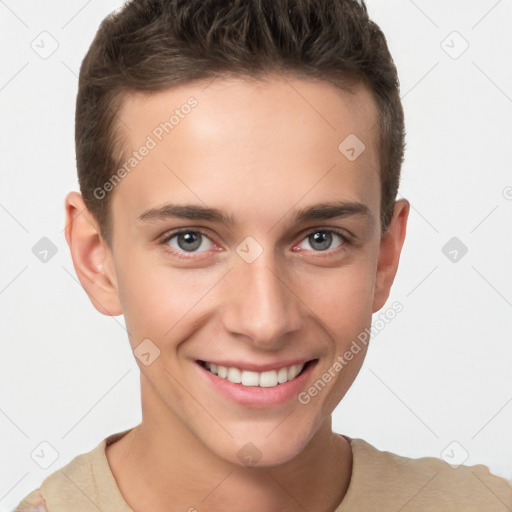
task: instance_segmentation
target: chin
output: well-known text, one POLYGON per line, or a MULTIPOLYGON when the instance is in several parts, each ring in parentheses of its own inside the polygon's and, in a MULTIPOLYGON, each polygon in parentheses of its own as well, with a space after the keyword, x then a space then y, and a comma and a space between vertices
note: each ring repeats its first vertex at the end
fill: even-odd
POLYGON ((253 427, 247 435, 241 432, 232 439, 226 439, 220 444, 217 439, 210 439, 205 445, 220 458, 242 467, 270 467, 285 464, 299 455, 304 449, 314 433, 307 434, 298 429, 296 423, 285 426, 278 424, 270 429, 266 428, 260 432, 255 432, 253 427))

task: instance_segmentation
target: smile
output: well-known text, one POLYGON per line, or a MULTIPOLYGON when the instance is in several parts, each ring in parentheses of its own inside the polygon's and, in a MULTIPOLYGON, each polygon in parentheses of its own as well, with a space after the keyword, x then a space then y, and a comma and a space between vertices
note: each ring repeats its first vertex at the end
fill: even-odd
POLYGON ((250 387, 258 387, 267 388, 274 387, 292 380, 299 376, 311 361, 279 368, 272 370, 261 372, 242 370, 236 367, 227 367, 204 361, 199 361, 199 364, 213 374, 232 383, 250 387))

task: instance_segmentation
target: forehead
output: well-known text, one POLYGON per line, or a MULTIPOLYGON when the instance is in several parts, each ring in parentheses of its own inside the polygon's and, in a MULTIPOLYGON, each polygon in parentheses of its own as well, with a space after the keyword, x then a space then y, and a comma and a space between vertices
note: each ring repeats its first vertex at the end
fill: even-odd
POLYGON ((131 146, 141 135, 153 132, 155 120, 160 123, 171 120, 173 113, 179 117, 171 121, 174 130, 191 111, 187 106, 193 97, 200 108, 193 108, 194 114, 186 124, 195 130, 195 136, 208 136, 221 130, 234 128, 239 136, 274 127, 278 130, 284 124, 287 128, 292 120, 299 135, 299 125, 308 122, 313 130, 324 132, 334 131, 339 138, 350 128, 369 144, 376 142, 371 135, 377 135, 378 109, 373 95, 368 88, 361 83, 356 83, 348 89, 341 89, 326 81, 317 81, 281 76, 276 76, 261 80, 250 78, 229 78, 197 81, 154 92, 131 91, 124 95, 118 114, 119 128, 131 146), (235 115, 243 112, 243 117, 235 115), (239 128, 245 128, 241 134, 239 128))
POLYGON ((144 209, 178 199, 188 202, 200 202, 222 209, 228 202, 232 210, 254 210, 257 204, 267 211, 269 219, 279 213, 279 202, 283 210, 302 200, 307 204, 320 198, 324 201, 344 199, 379 205, 380 191, 378 152, 378 111, 373 95, 363 85, 357 85, 350 91, 342 90, 327 82, 281 77, 261 81, 236 78, 210 80, 186 84, 155 93, 137 92, 126 95, 119 111, 120 127, 124 142, 128 173, 116 190, 113 200, 125 215, 135 216, 144 209))

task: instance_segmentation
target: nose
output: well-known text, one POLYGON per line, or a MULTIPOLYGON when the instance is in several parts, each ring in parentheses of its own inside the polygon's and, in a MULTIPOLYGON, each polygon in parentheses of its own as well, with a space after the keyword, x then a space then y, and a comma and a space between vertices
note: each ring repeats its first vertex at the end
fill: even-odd
POLYGON ((299 330, 302 324, 301 305, 300 298, 293 293, 293 286, 286 277, 285 269, 278 267, 273 256, 264 251, 262 255, 250 264, 240 258, 236 259, 232 270, 224 281, 224 300, 221 314, 224 328, 233 335, 237 335, 244 338, 255 347, 268 350, 279 350, 290 338, 290 334, 299 330))

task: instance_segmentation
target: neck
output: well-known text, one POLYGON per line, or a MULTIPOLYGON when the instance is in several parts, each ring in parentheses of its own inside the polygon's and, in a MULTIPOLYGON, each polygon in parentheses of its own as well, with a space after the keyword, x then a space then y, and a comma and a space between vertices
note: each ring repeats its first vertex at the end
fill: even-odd
POLYGON ((177 418, 155 414, 151 406, 151 397, 143 401, 143 422, 106 450, 107 459, 124 499, 135 512, 151 509, 156 512, 167 512, 171 502, 174 510, 196 511, 207 510, 211 512, 240 509, 241 503, 246 512, 265 510, 284 512, 302 510, 314 512, 332 512, 342 500, 349 486, 352 469, 352 455, 349 443, 341 436, 332 432, 330 417, 317 431, 302 451, 291 459, 281 465, 262 467, 247 467, 224 460, 213 453, 177 418))

